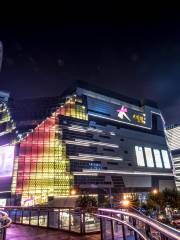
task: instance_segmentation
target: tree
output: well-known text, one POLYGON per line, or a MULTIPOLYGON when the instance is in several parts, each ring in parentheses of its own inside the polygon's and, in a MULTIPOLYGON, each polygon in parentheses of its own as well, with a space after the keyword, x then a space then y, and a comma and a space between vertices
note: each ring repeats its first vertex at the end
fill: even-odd
POLYGON ((168 206, 173 209, 176 208, 180 209, 180 192, 179 192, 175 189, 169 189, 165 188, 162 192, 155 193, 157 194, 149 193, 147 201, 147 205, 146 203, 148 209, 159 210, 164 210, 166 206, 168 206))
POLYGON ((97 201, 95 197, 87 195, 83 195, 79 197, 76 202, 77 207, 79 207, 84 210, 87 211, 91 211, 92 209, 97 207, 97 201))
POLYGON ((176 208, 180 209, 180 192, 179 192, 175 189, 167 189, 167 188, 162 191, 163 198, 163 202, 165 203, 164 207, 168 205, 172 208, 176 208))
POLYGON ((147 208, 153 210, 158 210, 162 209, 163 205, 163 202, 162 193, 158 192, 157 194, 149 193, 147 201, 147 208))

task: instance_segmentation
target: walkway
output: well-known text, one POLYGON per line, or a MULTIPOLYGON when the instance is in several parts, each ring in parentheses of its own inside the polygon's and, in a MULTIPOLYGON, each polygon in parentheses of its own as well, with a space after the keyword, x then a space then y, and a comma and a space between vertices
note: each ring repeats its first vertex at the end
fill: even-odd
POLYGON ((43 239, 48 240, 54 240, 58 239, 63 240, 100 240, 100 234, 95 234, 91 235, 81 236, 74 234, 64 232, 55 230, 39 228, 37 227, 26 226, 18 225, 11 225, 11 226, 7 231, 7 240, 39 240, 43 239))

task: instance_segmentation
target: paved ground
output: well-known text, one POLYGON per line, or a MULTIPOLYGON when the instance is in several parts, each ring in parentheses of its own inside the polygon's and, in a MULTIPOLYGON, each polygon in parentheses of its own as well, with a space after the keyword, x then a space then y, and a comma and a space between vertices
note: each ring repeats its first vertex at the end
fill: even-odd
POLYGON ((100 240, 100 234, 81 236, 77 235, 59 231, 55 230, 39 228, 35 227, 18 225, 11 225, 11 227, 7 229, 7 236, 6 240, 39 240, 43 239, 48 240, 54 240, 58 239, 63 240, 100 240))

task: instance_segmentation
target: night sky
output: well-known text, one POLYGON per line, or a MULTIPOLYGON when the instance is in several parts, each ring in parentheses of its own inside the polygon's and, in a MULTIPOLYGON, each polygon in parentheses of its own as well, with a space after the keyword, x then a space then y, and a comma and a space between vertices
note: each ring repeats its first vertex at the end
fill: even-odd
POLYGON ((150 13, 138 14, 130 12, 116 11, 101 12, 100 9, 94 13, 90 12, 79 12, 73 11, 66 13, 61 12, 41 17, 28 18, 20 17, 11 21, 1 21, 0 38, 4 46, 4 56, 2 68, 0 75, 0 89, 11 92, 12 97, 18 99, 45 96, 56 96, 60 94, 76 80, 84 80, 134 98, 144 98, 156 100, 163 113, 167 124, 180 123, 180 21, 180 17, 176 13, 165 11, 161 9, 154 14, 150 13))

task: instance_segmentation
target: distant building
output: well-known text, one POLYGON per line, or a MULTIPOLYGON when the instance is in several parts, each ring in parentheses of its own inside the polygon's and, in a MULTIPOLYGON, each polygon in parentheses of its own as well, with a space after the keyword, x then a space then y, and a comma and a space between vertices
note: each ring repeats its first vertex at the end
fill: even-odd
POLYGON ((1 202, 6 202, 6 198, 10 198, 11 192, 12 171, 13 171, 14 158, 15 142, 14 144, 15 134, 15 124, 12 118, 9 106, 9 93, 0 91, 0 205, 1 207, 1 202))
POLYGON ((142 193, 150 191, 154 188, 163 189, 166 187, 174 187, 174 178, 172 170, 171 154, 169 153, 164 130, 164 122, 160 111, 155 103, 150 101, 141 102, 138 100, 123 96, 116 93, 98 88, 82 82, 78 82, 78 84, 65 92, 61 97, 39 99, 25 100, 14 106, 13 115, 17 123, 17 127, 19 131, 19 142, 17 145, 18 152, 15 160, 14 167, 12 187, 12 194, 18 199, 20 199, 22 205, 29 205, 45 203, 50 199, 66 196, 70 196, 71 190, 75 189, 78 194, 85 192, 99 196, 105 194, 111 190, 113 196, 123 193, 142 193))
POLYGON ((174 124, 176 125, 172 125, 167 128, 167 135, 170 149, 171 149, 172 156, 173 158, 174 168, 175 180, 177 189, 180 190, 180 124, 174 124))

